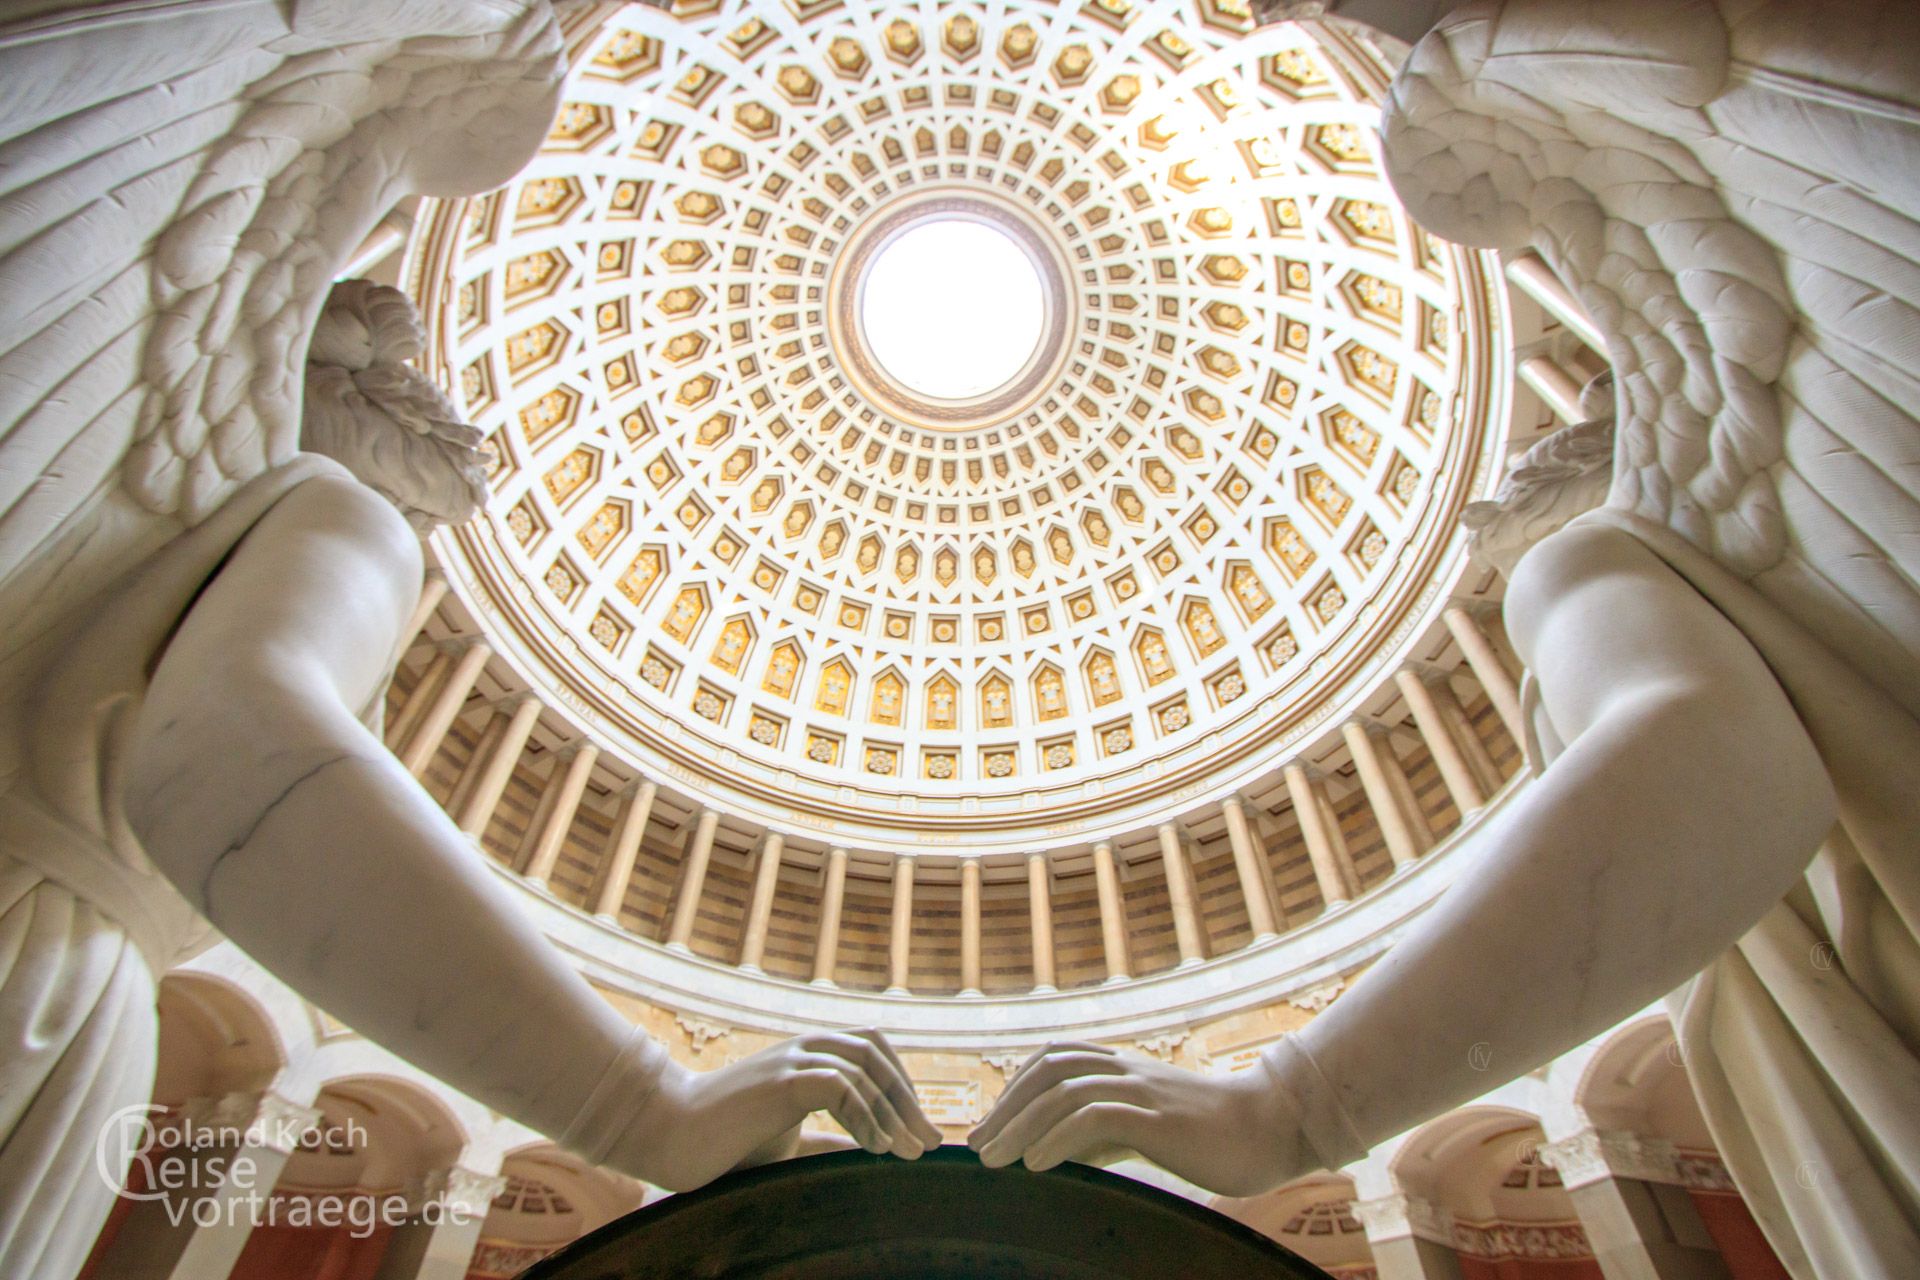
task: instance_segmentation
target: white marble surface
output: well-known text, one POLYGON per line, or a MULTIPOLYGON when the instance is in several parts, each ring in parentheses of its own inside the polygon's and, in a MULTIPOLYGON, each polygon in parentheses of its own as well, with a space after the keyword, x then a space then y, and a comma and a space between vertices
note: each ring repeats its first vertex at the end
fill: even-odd
MULTIPOLYGON (((466 192, 499 181, 538 143, 552 110, 557 37, 545 4, 418 4, 374 11, 349 2, 203 4, 16 5, 0 22, 0 292, 8 301, 0 323, 0 861, 8 958, 0 972, 0 1095, 13 1099, 0 1128, 0 1221, 22 1225, 0 1239, 0 1274, 63 1277, 78 1267, 113 1199, 87 1153, 105 1116, 150 1096, 154 1029, 150 977, 199 932, 193 912, 150 863, 125 822, 119 786, 148 673, 193 592, 275 498, 325 467, 296 458, 306 341, 340 263, 393 201, 412 191, 466 192)), ((291 893, 262 900, 259 910, 286 913, 291 893)), ((235 691, 218 681, 202 693, 210 704, 235 691)))

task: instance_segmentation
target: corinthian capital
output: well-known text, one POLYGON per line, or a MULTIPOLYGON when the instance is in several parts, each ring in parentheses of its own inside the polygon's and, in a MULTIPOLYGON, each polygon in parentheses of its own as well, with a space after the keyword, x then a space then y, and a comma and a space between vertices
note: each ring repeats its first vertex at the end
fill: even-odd
POLYGON ((1662 1139, 1648 1138, 1628 1132, 1587 1129, 1571 1136, 1539 1147, 1539 1153, 1543 1161, 1560 1172, 1564 1183, 1570 1190, 1615 1177, 1662 1183, 1677 1183, 1682 1181, 1673 1144, 1662 1139))

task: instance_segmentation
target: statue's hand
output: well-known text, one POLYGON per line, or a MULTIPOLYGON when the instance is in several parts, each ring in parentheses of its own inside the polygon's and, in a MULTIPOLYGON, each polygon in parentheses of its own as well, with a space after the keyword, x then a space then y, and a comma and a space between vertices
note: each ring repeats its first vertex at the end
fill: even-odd
POLYGON ((1061 1043, 1040 1050, 1019 1070, 989 1115, 970 1135, 969 1142, 989 1168, 1021 1161, 1037 1172, 1070 1160, 1102 1164, 1135 1152, 1188 1181, 1224 1195, 1248 1195, 1268 1190, 1312 1169, 1314 1162, 1298 1132, 1293 1114, 1266 1071, 1252 1070, 1221 1077, 1204 1076, 1151 1059, 1085 1043, 1061 1043))
POLYGON ((802 1035, 717 1070, 698 1073, 669 1062, 665 1075, 609 1161, 657 1185, 674 1190, 691 1189, 737 1167, 781 1158, 797 1148, 798 1128, 809 1113, 827 1110, 865 1150, 913 1159, 942 1141, 942 1134, 921 1111, 907 1075, 890 1045, 877 1030, 802 1035))

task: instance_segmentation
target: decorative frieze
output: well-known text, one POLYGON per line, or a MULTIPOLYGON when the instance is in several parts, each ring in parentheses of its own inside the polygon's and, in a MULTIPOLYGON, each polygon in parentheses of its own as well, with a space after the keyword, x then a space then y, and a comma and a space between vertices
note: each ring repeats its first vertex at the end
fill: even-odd
POLYGON ((1583 1228, 1576 1222, 1541 1224, 1488 1223, 1470 1224, 1455 1222, 1453 1246, 1458 1252, 1488 1261, 1520 1260, 1535 1261, 1561 1261, 1593 1257, 1593 1252, 1583 1228))
POLYGON ((1416 1237, 1451 1248, 1454 1244, 1454 1221, 1448 1211, 1422 1198, 1402 1192, 1369 1200, 1355 1200, 1352 1205, 1352 1213, 1365 1227, 1368 1240, 1376 1243, 1396 1239, 1416 1237))
POLYGON ((1317 1014, 1327 1008, 1344 990, 1344 979, 1336 978, 1295 993, 1287 997, 1287 1002, 1297 1008, 1317 1014))
POLYGON ((1539 1147, 1540 1158, 1560 1172, 1565 1185, 1571 1190, 1615 1177, 1679 1185, 1682 1181, 1675 1147, 1668 1141, 1620 1131, 1590 1129, 1539 1147))
POLYGON ((732 1035, 733 1027, 679 1014, 674 1019, 688 1039, 693 1053, 697 1055, 703 1052, 706 1046, 712 1041, 732 1035))

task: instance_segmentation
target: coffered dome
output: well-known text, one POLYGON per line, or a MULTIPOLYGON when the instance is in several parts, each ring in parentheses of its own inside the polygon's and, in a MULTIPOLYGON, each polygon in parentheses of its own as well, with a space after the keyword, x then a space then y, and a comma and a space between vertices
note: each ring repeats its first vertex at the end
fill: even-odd
POLYGON ((1255 774, 1300 734, 1362 695, 1428 610, 1459 555, 1456 513, 1486 468, 1507 391, 1490 266, 1413 228, 1378 171, 1373 124, 1388 71, 1363 43, 1316 27, 1255 27, 1233 0, 1103 0, 1084 6, 714 1, 662 10, 631 4, 580 33, 560 115, 542 154, 504 190, 424 210, 407 269, 435 332, 435 360, 495 455, 487 517, 440 540, 440 553, 502 652, 560 708, 677 786, 743 811, 899 848, 993 849, 1140 822, 1255 774))

